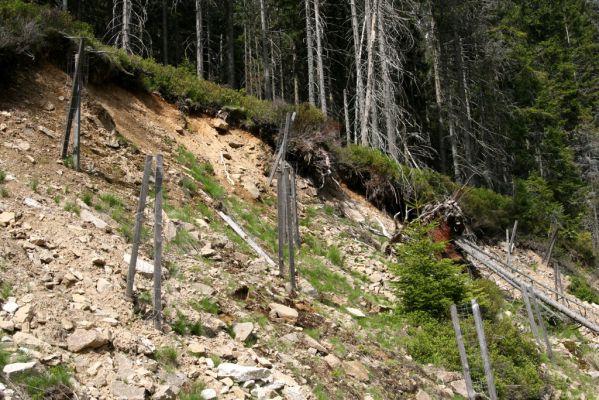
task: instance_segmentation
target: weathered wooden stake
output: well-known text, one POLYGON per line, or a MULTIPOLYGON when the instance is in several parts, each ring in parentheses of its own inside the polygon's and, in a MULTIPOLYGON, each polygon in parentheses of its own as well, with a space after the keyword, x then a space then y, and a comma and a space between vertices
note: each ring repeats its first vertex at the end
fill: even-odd
POLYGON ((297 207, 297 202, 296 179, 296 173, 292 167, 290 170, 290 192, 292 207, 291 211, 292 213, 293 231, 295 243, 298 247, 301 246, 301 241, 299 229, 299 223, 297 207))
POLYGON ((132 298, 133 294, 134 278, 135 274, 142 228, 146 203, 146 199, 148 190, 149 178, 153 156, 149 155, 146 155, 144 165, 144 170, 135 221, 134 232, 131 255, 127 278, 127 289, 126 293, 127 297, 132 298))
MULTIPOLYGON (((294 292, 296 288, 295 269, 294 239, 293 228, 293 217, 292 212, 293 208, 292 199, 290 194, 290 190, 286 190, 285 197, 287 206, 286 207, 286 214, 287 232, 288 252, 289 278, 292 292, 294 292)), ((283 180, 285 184, 290 186, 290 170, 292 169, 289 164, 285 164, 283 172, 283 180)))
POLYGON ((559 229, 557 225, 556 225, 553 230, 550 240, 548 249, 545 255, 544 254, 543 262, 547 264, 550 262, 551 257, 554 246, 557 239, 557 237, 559 229))
POLYGON ((163 157, 160 153, 156 158, 155 187, 155 216, 154 239, 154 294, 153 298, 154 312, 154 328, 160 331, 162 326, 161 314, 162 310, 161 297, 161 268, 162 246, 162 204, 163 194, 162 190, 163 172, 163 157))
POLYGON ((472 309, 478 338, 482 356, 484 369, 486 377, 489 396, 490 400, 497 400, 497 394, 489 355, 484 331, 484 327, 478 303, 477 303, 476 299, 472 299, 472 309))
MULTIPOLYGON (((75 169, 78 173, 80 170, 80 144, 81 122, 81 88, 82 90, 81 76, 78 76, 75 84, 77 87, 76 104, 75 119, 76 121, 74 137, 73 158, 75 169)), ((84 62, 83 58, 83 54, 76 54, 75 62, 78 64, 84 62)), ((78 72, 81 74, 81 71, 78 72)))
POLYGON ((288 137, 291 125, 295 117, 295 113, 287 113, 286 118, 283 134, 283 138, 281 142, 280 148, 275 158, 275 160, 272 166, 267 185, 270 186, 275 174, 278 170, 280 166, 284 164, 286 157, 287 145, 288 141, 288 137))
POLYGON ((538 329, 535 320, 530 301, 527 288, 522 282, 521 289, 522 297, 524 301, 527 312, 532 333, 536 341, 538 346, 541 346, 541 344, 538 333, 538 329))
POLYGON ((451 304, 451 315, 453 326, 455 332, 456 340, 458 348, 463 371, 466 388, 469 400, 474 400, 476 395, 473 386, 470 373, 470 368, 468 363, 467 356, 463 340, 457 308, 455 304, 451 304))
POLYGON ((512 253, 514 250, 514 246, 517 229, 518 225, 518 221, 516 220, 513 227, 508 243, 507 259, 506 263, 511 266, 511 259, 512 253))
POLYGON ((544 322, 536 297, 535 293, 532 287, 529 285, 528 289, 530 296, 530 301, 532 302, 539 328, 544 340, 546 348, 546 352, 549 358, 553 361, 553 354, 551 346, 548 337, 544 322))
POLYGON ((84 47, 84 38, 80 38, 78 50, 77 54, 80 56, 76 58, 75 71, 73 77, 73 82, 71 95, 67 117, 66 125, 62 140, 61 154, 61 159, 67 158, 68 148, 70 139, 70 135, 77 98, 78 86, 79 81, 81 73, 82 56, 84 47))
POLYGON ((287 206, 286 201, 286 184, 283 171, 281 168, 277 167, 279 170, 277 180, 277 208, 278 230, 278 257, 279 275, 284 276, 285 271, 284 252, 286 233, 286 210, 287 206))

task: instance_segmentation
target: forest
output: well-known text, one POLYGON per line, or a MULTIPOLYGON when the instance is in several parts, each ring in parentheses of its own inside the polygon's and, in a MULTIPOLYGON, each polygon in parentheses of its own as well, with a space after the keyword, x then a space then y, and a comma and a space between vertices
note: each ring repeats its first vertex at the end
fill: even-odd
POLYGON ((418 170, 433 170, 450 177, 457 183, 488 188, 512 198, 509 214, 519 215, 524 230, 544 238, 556 223, 587 262, 599 246, 599 221, 597 217, 599 97, 599 3, 588 0, 484 0, 403 1, 393 0, 267 0, 185 1, 125 0, 112 2, 67 0, 49 5, 66 9, 76 18, 90 25, 94 36, 129 53, 144 56, 263 100, 315 106, 330 122, 327 126, 341 143, 377 149, 401 165, 418 170))

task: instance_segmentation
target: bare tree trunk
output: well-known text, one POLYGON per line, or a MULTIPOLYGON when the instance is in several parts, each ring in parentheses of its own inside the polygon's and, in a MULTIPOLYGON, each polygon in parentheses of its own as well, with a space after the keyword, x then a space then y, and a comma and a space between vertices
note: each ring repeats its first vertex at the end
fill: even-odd
POLYGON ((131 7, 131 0, 123 0, 122 25, 122 30, 121 34, 122 38, 122 47, 127 53, 131 53, 130 40, 130 29, 131 7))
POLYGON ((167 4, 166 0, 162 0, 162 31, 163 53, 163 64, 166 65, 168 64, 168 23, 167 12, 168 14, 167 4))
POLYGON ((315 106, 314 81, 314 55, 312 31, 312 23, 311 0, 305 0, 306 26, 307 55, 308 69, 308 101, 310 105, 315 106))
POLYGON ((62 0, 62 10, 64 11, 68 11, 68 0, 62 0))
POLYGON ((378 40, 382 79, 383 93, 383 109, 387 142, 387 150, 393 159, 397 159, 398 154, 396 129, 394 124, 392 110, 393 106, 392 102, 391 89, 393 83, 390 76, 388 63, 389 61, 386 47, 387 45, 386 41, 384 21, 383 21, 381 1, 380 1, 377 9, 378 19, 379 40, 378 40))
POLYGON ((297 59, 296 48, 294 44, 293 49, 293 79, 294 99, 294 103, 297 107, 299 104, 299 81, 297 71, 297 59))
MULTIPOLYGON (((355 128, 354 139, 357 144, 358 138, 358 127, 362 120, 363 100, 364 93, 362 73, 361 62, 360 42, 359 33, 358 21, 355 3, 355 0, 350 0, 351 14, 353 39, 354 43, 354 51, 356 74, 356 84, 355 107, 355 122, 354 120, 355 128)), ((362 143, 364 143, 364 138, 362 138, 362 143)))
POLYGON ((454 31, 454 50, 457 63, 460 100, 464 111, 462 119, 462 129, 463 135, 462 140, 464 147, 464 154, 466 162, 472 162, 473 158, 471 138, 471 117, 465 67, 464 62, 462 44, 462 40, 458 35, 456 31, 454 31))
MULTIPOLYGON (((373 85, 374 60, 373 47, 376 36, 376 13, 371 11, 374 7, 367 9, 365 17, 369 24, 367 39, 367 51, 368 55, 367 62, 366 91, 364 102, 364 110, 361 122, 361 137, 363 146, 369 146, 368 128, 369 114, 371 108, 373 85)), ((377 0, 373 0, 374 6, 376 7, 377 0)))
POLYGON ((455 129, 453 118, 450 115, 449 120, 449 138, 451 149, 453 164, 454 174, 454 178, 456 182, 460 183, 462 179, 461 175, 461 171, 459 163, 458 143, 457 136, 455 129))
POLYGON ((319 84, 319 88, 320 108, 322 112, 326 117, 327 113, 327 102, 326 97, 325 82, 323 62, 323 50, 322 41, 323 25, 321 21, 320 15, 319 4, 320 0, 314 0, 315 25, 316 29, 317 58, 317 65, 319 84))
POLYGON ((269 59, 267 45, 268 47, 267 35, 266 14, 266 10, 264 0, 260 0, 261 33, 262 43, 262 57, 264 72, 264 98, 270 100, 273 98, 272 95, 271 78, 270 77, 271 73, 270 68, 271 68, 269 59))
POLYGON ((226 0, 227 22, 227 79, 228 85, 232 88, 236 88, 235 69, 235 59, 234 36, 234 19, 233 0, 226 0))
POLYGON ((196 69, 198 78, 203 79, 204 77, 204 57, 203 26, 203 19, 202 0, 195 0, 196 22, 196 69))
POLYGON ((345 88, 343 91, 344 111, 345 121, 346 141, 346 145, 349 145, 351 142, 351 126, 350 124, 349 113, 347 95, 347 91, 345 88))
POLYGON ((271 84, 273 96, 273 101, 276 97, 276 72, 277 66, 275 58, 275 55, 274 42, 271 36, 270 41, 270 49, 271 63, 272 69, 271 80, 272 84, 271 84))

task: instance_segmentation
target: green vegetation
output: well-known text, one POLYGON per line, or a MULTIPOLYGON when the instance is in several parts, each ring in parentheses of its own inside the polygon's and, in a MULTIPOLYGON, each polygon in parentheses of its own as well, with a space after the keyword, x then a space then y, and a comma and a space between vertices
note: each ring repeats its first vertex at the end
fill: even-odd
MULTIPOLYGON (((119 224, 118 232, 129 242, 131 242, 133 238, 133 233, 134 221, 132 216, 127 211, 124 201, 114 194, 108 193, 104 193, 99 196, 100 202, 95 204, 94 208, 99 211, 109 209, 111 218, 119 224)), ((147 239, 147 230, 142 230, 142 241, 147 239)))
MULTIPOLYGON (((204 190, 214 198, 217 199, 222 199, 224 196, 224 190, 217 180, 214 176, 214 171, 212 165, 208 163, 201 163, 197 161, 194 155, 183 146, 182 145, 177 148, 177 161, 189 168, 191 176, 197 181, 201 183, 204 190)), ((187 184, 196 191, 195 183, 191 180, 187 184)))
POLYGON ((93 196, 94 196, 92 192, 87 191, 85 192, 84 192, 82 196, 82 200, 86 205, 90 207, 93 206, 93 196))
POLYGON ((187 335, 200 336, 204 334, 204 329, 200 321, 190 321, 182 312, 177 312, 177 316, 175 321, 171 325, 174 332, 180 335, 187 335))
POLYGON ((1 169, 0 170, 0 184, 3 184, 5 182, 6 176, 7 175, 5 171, 1 169))
POLYGON ((2 283, 0 287, 0 296, 2 300, 6 301, 12 294, 12 289, 13 289, 11 284, 7 282, 2 282, 2 283))
POLYGON ((203 400, 201 393, 206 387, 205 383, 201 381, 197 381, 193 383, 188 387, 184 388, 182 392, 179 394, 178 398, 181 400, 203 400))
POLYGON ((214 300, 207 297, 201 299, 190 303, 191 307, 197 311, 204 311, 216 315, 220 313, 220 307, 217 301, 214 300))
POLYGON ((4 186, 0 186, 0 197, 4 198, 8 198, 10 195, 9 191, 4 186))
POLYGON ((178 354, 176 349, 172 347, 166 346, 156 349, 154 355, 156 360, 168 368, 175 368, 178 364, 178 354))
POLYGON ((36 177, 34 177, 30 182, 30 187, 34 193, 38 193, 39 187, 39 179, 36 177))
POLYGON ((19 386, 23 387, 25 390, 33 400, 39 400, 49 398, 55 389, 57 393, 70 393, 70 379, 72 371, 63 366, 59 365, 59 366, 50 367, 45 373, 35 373, 19 374, 13 381, 19 386))
POLYGON ((599 292, 591 286, 587 280, 581 276, 575 275, 571 277, 570 284, 567 289, 567 291, 582 300, 591 303, 599 304, 599 292))
POLYGON ((343 266, 343 255, 339 248, 334 245, 332 245, 328 248, 326 256, 334 265, 341 267, 343 266))
POLYGON ((68 202, 65 203, 64 208, 65 211, 78 215, 79 215, 81 211, 80 207, 77 203, 68 201, 70 202, 68 202))
POLYGON ((221 358, 219 356, 215 355, 211 355, 209 358, 211 359, 214 365, 214 367, 218 367, 222 362, 221 358))

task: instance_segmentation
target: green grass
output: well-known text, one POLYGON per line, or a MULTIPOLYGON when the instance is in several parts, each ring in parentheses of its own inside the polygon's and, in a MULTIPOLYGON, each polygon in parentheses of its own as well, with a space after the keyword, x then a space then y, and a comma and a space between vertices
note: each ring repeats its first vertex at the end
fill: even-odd
POLYGON ((340 267, 343 266, 344 259, 343 255, 338 247, 334 245, 333 245, 328 248, 326 256, 333 264, 340 267))
POLYGON ((156 360, 166 367, 175 368, 178 364, 178 355, 177 351, 174 347, 167 346, 163 347, 157 348, 154 354, 156 360))
POLYGON ((85 191, 82 196, 82 200, 86 205, 91 207, 93 204, 93 193, 88 191, 85 191))
MULTIPOLYGON (((128 242, 131 242, 133 238, 133 233, 134 221, 132 215, 134 213, 128 213, 124 201, 117 196, 111 193, 104 193, 99 196, 100 202, 95 205, 94 208, 99 211, 104 211, 108 209, 111 218, 119 224, 118 231, 128 242)), ((142 229, 142 241, 146 240, 148 236, 148 231, 142 229)))
POLYGON ((190 303, 192 308, 197 311, 204 311, 216 315, 220 313, 220 308, 219 304, 215 301, 207 297, 205 297, 200 300, 194 301, 190 303))
POLYGON ((4 367, 6 365, 10 363, 11 354, 5 349, 4 344, 0 344, 0 369, 4 367))
POLYGON ((1 169, 0 170, 0 184, 4 183, 7 175, 5 171, 1 169))
POLYGON ((197 191, 197 185, 192 178, 184 177, 179 183, 180 186, 188 191, 189 194, 193 196, 197 191))
POLYGON ((209 358, 211 359, 214 364, 214 366, 215 368, 219 366, 222 362, 221 358, 219 356, 215 355, 211 355, 209 358))
POLYGON ((171 326, 174 332, 178 334, 183 336, 188 335, 200 336, 204 334, 204 329, 200 321, 191 321, 183 314, 177 311, 177 317, 171 326))
POLYGON ((59 365, 59 366, 50 367, 45 373, 34 373, 20 374, 15 377, 13 381, 18 385, 24 388, 25 390, 33 400, 40 400, 46 398, 46 392, 54 387, 58 388, 62 386, 70 387, 70 379, 72 371, 63 366, 59 365))
POLYGON ((78 215, 80 215, 81 210, 79 205, 74 202, 67 202, 64 206, 64 210, 71 213, 78 215))
POLYGON ((73 155, 68 155, 63 161, 64 166, 70 169, 74 169, 75 168, 75 164, 73 155))
POLYGON ((319 340, 321 336, 321 333, 319 329, 317 328, 306 328, 305 330, 304 328, 304 333, 309 336, 316 340, 319 340))
POLYGON ((252 206, 245 203, 234 197, 231 197, 227 203, 232 212, 233 216, 238 220, 243 220, 243 226, 248 233, 267 244, 269 249, 273 252, 277 252, 278 240, 277 231, 274 225, 269 223, 267 219, 263 217, 266 212, 261 208, 252 206))
POLYGON ((38 193, 39 187, 39 179, 36 177, 34 177, 30 182, 30 188, 31 188, 33 192, 38 193))
POLYGON ((12 295, 12 286, 11 284, 7 282, 3 282, 0 287, 0 295, 3 300, 5 300, 12 295))
POLYGON ((209 163, 202 163, 198 162, 194 155, 183 146, 182 145, 177 148, 177 161, 186 166, 189 170, 190 174, 194 179, 202 184, 203 190, 215 199, 220 199, 224 198, 225 192, 223 188, 214 176, 214 171, 212 165, 209 163))
POLYGON ((591 303, 599 304, 599 292, 591 286, 585 278, 581 276, 572 276, 571 279, 570 284, 566 290, 581 300, 591 303))
POLYGON ((179 248, 183 253, 188 250, 197 246, 199 242, 187 231, 183 229, 182 230, 178 230, 174 238, 169 242, 169 248, 175 246, 179 248))
POLYGON ((0 186, 0 197, 4 198, 8 198, 10 195, 9 191, 4 186, 0 186))
POLYGON ((201 393, 206 387, 205 383, 201 381, 197 381, 193 383, 188 387, 184 388, 182 392, 179 394, 178 398, 181 400, 203 400, 201 393))
POLYGON ((310 255, 302 255, 301 258, 300 270, 303 275, 318 292, 323 293, 329 293, 342 295, 346 297, 349 303, 356 303, 365 293, 351 285, 346 278, 342 275, 329 269, 320 258, 310 255))

